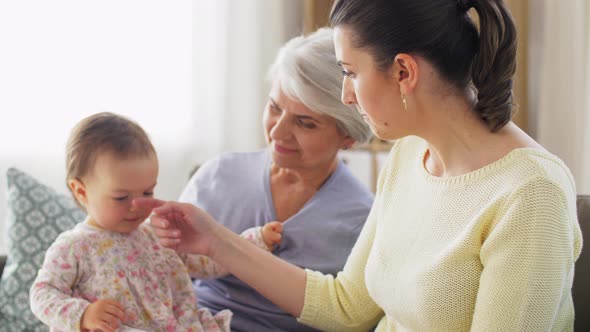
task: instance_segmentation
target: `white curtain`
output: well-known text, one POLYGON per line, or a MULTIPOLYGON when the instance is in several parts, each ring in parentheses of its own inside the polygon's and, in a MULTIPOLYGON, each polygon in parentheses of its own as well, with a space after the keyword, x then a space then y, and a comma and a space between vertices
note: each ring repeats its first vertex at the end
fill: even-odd
POLYGON ((587 0, 556 1, 552 0, 534 0, 529 3, 529 91, 529 127, 531 132, 542 145, 565 161, 575 177, 578 193, 590 194, 590 15, 590 5, 587 0))
MULTIPOLYGON (((167 197, 176 195, 181 183, 170 170, 172 165, 181 169, 177 174, 187 174, 189 166, 177 163, 188 148, 192 133, 189 121, 192 111, 192 4, 190 0, 167 1, 157 0, 113 0, 91 1, 67 0, 21 0, 0 2, 0 227, 4 241, 6 211, 6 168, 13 166, 25 171, 59 191, 65 193, 65 143, 71 127, 83 117, 101 111, 109 111, 125 115, 139 122, 150 135, 163 163, 158 192, 167 197)), ((0 241, 0 252, 4 242, 0 241)))
POLYGON ((267 100, 269 85, 265 79, 267 70, 281 45, 289 39, 301 33, 303 18, 303 0, 218 0, 214 1, 202 0, 194 2, 194 43, 193 66, 195 115, 194 126, 198 140, 194 144, 195 148, 193 155, 195 163, 199 163, 220 152, 228 150, 235 151, 256 149, 264 146, 261 118, 264 105, 267 100), (209 13, 208 17, 203 17, 203 12, 209 13))
POLYGON ((262 147, 261 114, 268 88, 264 80, 266 70, 281 44, 301 31, 302 0, 274 0, 111 0, 91 1, 69 0, 0 0, 0 253, 4 252, 6 208, 6 169, 11 166, 18 167, 65 194, 65 142, 72 126, 83 117, 101 111, 111 111, 125 115, 139 122, 150 135, 159 155, 160 175, 156 194, 163 199, 175 199, 188 179, 189 171, 197 164, 225 150, 250 150, 262 147))

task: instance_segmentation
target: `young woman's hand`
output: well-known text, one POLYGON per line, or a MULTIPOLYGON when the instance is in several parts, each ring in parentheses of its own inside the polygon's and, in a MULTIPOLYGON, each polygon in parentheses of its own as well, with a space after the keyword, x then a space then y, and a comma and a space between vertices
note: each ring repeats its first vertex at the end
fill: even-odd
POLYGON ((82 316, 80 326, 82 331, 92 331, 115 332, 124 320, 125 314, 123 307, 118 302, 111 300, 98 300, 87 307, 82 316))
POLYGON ((183 253, 199 254, 209 256, 210 257, 215 236, 214 232, 217 223, 209 214, 193 205, 185 203, 171 202, 166 202, 151 198, 138 198, 133 200, 133 204, 139 208, 145 208, 152 209, 151 226, 163 246, 174 249, 178 252, 183 253))

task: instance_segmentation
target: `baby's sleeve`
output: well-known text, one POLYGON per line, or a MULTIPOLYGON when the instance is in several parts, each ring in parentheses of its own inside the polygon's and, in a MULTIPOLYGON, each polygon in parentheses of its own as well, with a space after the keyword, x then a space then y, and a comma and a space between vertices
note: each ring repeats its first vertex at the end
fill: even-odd
POLYGON ((259 227, 254 227, 247 229, 243 232, 242 232, 240 236, 246 239, 258 247, 266 251, 271 251, 266 244, 264 240, 262 230, 262 226, 257 226, 259 227))
POLYGON ((219 264, 208 257, 203 255, 187 254, 180 254, 179 256, 183 261, 187 268, 189 274, 191 278, 205 279, 218 278, 228 275, 228 271, 219 264))
POLYGON ((47 251, 42 267, 39 271, 30 291, 30 299, 31 309, 35 316, 45 324, 51 327, 59 330, 74 331, 80 331, 80 324, 82 316, 84 312, 90 303, 83 299, 72 297, 72 289, 77 283, 80 277, 77 253, 74 246, 70 243, 70 238, 66 236, 60 236, 47 251))

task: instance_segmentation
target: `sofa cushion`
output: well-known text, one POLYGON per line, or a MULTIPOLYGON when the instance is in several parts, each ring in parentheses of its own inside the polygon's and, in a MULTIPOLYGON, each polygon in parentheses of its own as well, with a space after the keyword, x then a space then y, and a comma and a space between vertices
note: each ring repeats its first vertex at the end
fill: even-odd
POLYGON ((43 262, 46 251, 60 233, 71 228, 77 223, 85 218, 85 214, 77 206, 70 196, 58 193, 53 189, 41 183, 31 176, 14 168, 7 170, 7 190, 9 215, 7 220, 8 240, 8 257, 0 282, 0 331, 45 331, 49 330, 31 313, 29 302, 29 290, 43 262))

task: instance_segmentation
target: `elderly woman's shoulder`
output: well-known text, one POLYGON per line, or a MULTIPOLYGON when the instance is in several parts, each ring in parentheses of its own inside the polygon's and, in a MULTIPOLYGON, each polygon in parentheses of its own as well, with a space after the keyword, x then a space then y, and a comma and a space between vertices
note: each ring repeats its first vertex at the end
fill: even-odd
POLYGON ((367 185, 360 180, 346 165, 341 165, 334 175, 334 179, 329 180, 329 193, 332 197, 332 198, 341 202, 346 202, 346 204, 358 205, 370 208, 374 199, 374 194, 367 185))
POLYGON ((225 152, 221 154, 216 158, 220 164, 228 164, 232 165, 235 163, 259 163, 268 160, 268 155, 267 150, 258 150, 260 151, 246 152, 225 152))
POLYGON ((264 169, 263 165, 269 161, 269 157, 265 150, 250 152, 225 152, 216 157, 211 159, 200 165, 196 171, 195 177, 217 177, 224 174, 234 175, 240 173, 249 172, 253 170, 259 170, 264 169))
POLYGON ((220 169, 230 168, 235 170, 235 167, 240 166, 244 167, 253 166, 259 167, 268 161, 268 155, 264 149, 260 151, 250 152, 225 152, 214 158, 206 162, 202 167, 214 167, 220 169))

